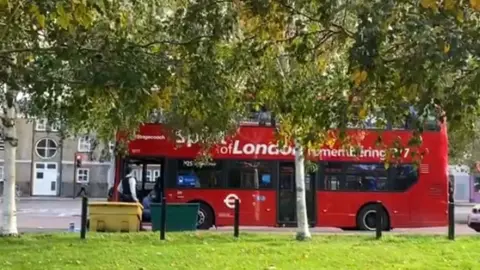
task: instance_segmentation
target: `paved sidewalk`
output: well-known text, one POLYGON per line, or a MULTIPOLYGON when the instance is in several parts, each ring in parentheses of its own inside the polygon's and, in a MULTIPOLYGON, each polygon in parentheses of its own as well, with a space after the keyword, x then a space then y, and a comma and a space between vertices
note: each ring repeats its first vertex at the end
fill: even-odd
POLYGON ((468 202, 457 202, 456 201, 455 206, 466 207, 472 207, 478 204, 480 204, 480 203, 468 202))
MULTIPOLYGON (((68 197, 19 197, 18 199, 21 201, 69 201, 76 200, 80 201, 81 199, 81 197, 74 198, 68 197)), ((91 201, 102 201, 102 200, 106 201, 108 199, 104 198, 87 198, 91 201)))
MULTIPOLYGON (((74 198, 68 197, 18 197, 16 198, 18 202, 36 202, 34 201, 43 202, 63 202, 68 201, 66 202, 76 201, 80 202, 81 201, 81 197, 74 198)), ((107 199, 105 198, 88 198, 90 202, 91 201, 107 201, 107 199)), ((3 198, 4 197, 0 196, 0 205, 3 201, 3 198)))
MULTIPOLYGON (((63 231, 68 229, 70 222, 75 222, 76 227, 79 227, 80 222, 81 204, 81 198, 49 197, 21 197, 17 202, 17 210, 18 226, 20 231, 63 231)), ((455 220, 458 226, 459 233, 476 233, 464 225, 471 210, 473 204, 467 203, 456 203, 455 212, 455 220)), ((432 229, 420 229, 420 232, 427 232, 444 233, 446 228, 434 228, 432 229)), ((258 231, 271 231, 272 228, 242 228, 242 230, 249 231, 249 230, 258 231)), ((106 198, 90 198, 89 201, 106 201, 106 198)), ((3 217, 2 215, 2 201, 0 197, 0 223, 3 217)), ((289 228, 281 228, 273 231, 289 231, 289 228)), ((419 231, 414 229, 407 231, 419 231)), ((219 228, 218 231, 226 230, 219 228)), ((339 232, 337 229, 333 232, 339 232)))

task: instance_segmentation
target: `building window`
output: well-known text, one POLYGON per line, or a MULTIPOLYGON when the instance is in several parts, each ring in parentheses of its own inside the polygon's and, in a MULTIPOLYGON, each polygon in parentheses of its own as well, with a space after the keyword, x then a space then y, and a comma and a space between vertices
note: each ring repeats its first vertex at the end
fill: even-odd
POLYGON ((92 148, 92 143, 93 139, 89 136, 83 136, 79 138, 78 145, 78 151, 81 152, 91 152, 92 148))
POLYGON ((87 168, 78 168, 77 171, 77 183, 88 183, 89 181, 89 169, 87 168))
POLYGON ((57 132, 59 131, 60 127, 60 123, 57 121, 53 122, 55 123, 50 123, 46 120, 48 119, 37 119, 35 125, 35 130, 38 131, 47 131, 48 128, 48 131, 57 132))
POLYGON ((54 132, 58 132, 60 130, 60 126, 61 128, 60 122, 56 121, 55 122, 49 125, 49 127, 50 131, 54 132))
POLYGON ((246 161, 234 161, 231 165, 228 174, 228 188, 256 189, 266 189, 273 188, 272 178, 274 163, 270 162, 246 161))
POLYGON ((4 167, 2 166, 0 166, 0 182, 3 182, 5 178, 4 171, 4 167))
POLYGON ((4 150, 5 148, 5 140, 2 138, 0 138, 0 151, 4 150))
POLYGON ((39 140, 36 145, 36 152, 39 157, 45 159, 49 159, 55 156, 57 152, 57 143, 53 140, 49 138, 44 138, 40 140, 39 140))
POLYGON ((47 127, 47 120, 45 119, 37 119, 36 122, 36 131, 46 131, 47 127))
POLYGON ((192 160, 179 160, 178 163, 177 187, 202 188, 216 188, 221 187, 221 178, 222 174, 220 161, 214 161, 206 163, 199 164, 192 160))

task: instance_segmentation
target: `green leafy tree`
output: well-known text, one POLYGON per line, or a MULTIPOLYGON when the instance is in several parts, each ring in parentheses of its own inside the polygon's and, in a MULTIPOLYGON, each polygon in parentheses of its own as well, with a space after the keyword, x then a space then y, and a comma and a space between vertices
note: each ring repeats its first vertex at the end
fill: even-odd
MULTIPOLYGON (((45 117, 53 121, 59 120, 77 130, 85 121, 75 122, 91 114, 100 112, 98 124, 104 124, 104 112, 99 108, 103 106, 107 114, 109 108, 115 107, 115 99, 120 95, 133 95, 140 100, 144 96, 132 92, 132 84, 136 83, 139 88, 152 86, 150 81, 138 85, 139 77, 147 78, 155 68, 165 70, 165 66, 160 67, 160 61, 153 61, 153 57, 147 57, 131 44, 138 34, 129 34, 129 22, 136 13, 145 14, 146 9, 142 10, 112 1, 36 1, 2 0, 0 4, 0 58, 1 64, 0 73, 3 135, 6 143, 5 150, 6 179, 4 193, 5 201, 4 205, 2 231, 3 235, 17 235, 15 195, 15 156, 18 140, 15 125, 16 119, 21 115, 29 115, 35 117, 45 117), (138 75, 141 65, 153 68, 149 70, 142 70, 142 76, 138 75), (120 86, 119 76, 125 76, 120 86), (132 62, 133 57, 139 58, 132 62)), ((125 110, 132 105, 122 101, 125 110)), ((135 20, 136 25, 141 28, 142 24, 135 20)))
MULTIPOLYGON (((132 135, 141 123, 148 120, 152 112, 157 109, 163 110, 167 124, 174 123, 171 127, 184 126, 204 131, 203 126, 182 116, 194 115, 201 118, 207 114, 223 128, 228 124, 225 115, 215 116, 211 113, 221 105, 233 113, 228 106, 235 103, 223 88, 228 87, 226 73, 221 73, 223 63, 216 61, 216 55, 223 53, 207 44, 219 45, 213 41, 203 44, 204 37, 195 35, 194 29, 186 35, 177 33, 178 28, 189 26, 172 24, 176 2, 159 0, 149 1, 134 1, 78 0, 50 1, 0 0, 0 100, 3 111, 1 118, 5 143, 5 159, 6 177, 4 193, 4 214, 1 235, 17 235, 15 195, 15 154, 18 141, 15 125, 16 119, 22 116, 46 118, 50 121, 58 121, 62 124, 64 136, 95 131, 98 140, 112 140, 118 130, 132 135), (212 91, 210 96, 206 95, 206 89, 220 89, 216 92, 212 91), (192 53, 197 49, 203 54, 192 53), (204 95, 198 95, 199 91, 204 91, 204 95)), ((228 22, 221 21, 222 27, 228 27, 228 22)), ((212 127, 211 133, 219 130, 212 127)))
MULTIPOLYGON (((3 124, 6 138, 7 210, 3 232, 15 235, 14 216, 14 151, 17 143, 14 122, 18 112, 60 120, 71 131, 95 130, 102 138, 111 138, 118 129, 131 133, 156 109, 160 109, 167 125, 199 136, 207 147, 224 136, 226 132, 234 132, 240 118, 247 114, 250 106, 266 105, 279 119, 278 136, 282 143, 295 143, 297 176, 298 239, 308 239, 310 235, 306 224, 303 157, 310 149, 339 140, 355 145, 356 139, 344 135, 347 127, 361 125, 367 116, 376 114, 378 127, 402 123, 411 106, 422 116, 447 116, 450 130, 469 129, 478 114, 479 91, 475 87, 480 79, 478 65, 478 1, 392 1, 298 1, 292 0, 224 1, 205 0, 197 1, 40 1, 0 0, 1 11, 0 48, 0 82, 5 89, 3 124)), ((415 142, 419 143, 423 124, 416 123, 415 142)))
MULTIPOLYGON (((411 143, 419 145, 425 121, 431 118, 448 119, 449 130, 472 131, 472 124, 478 116, 480 91, 475 88, 480 77, 478 40, 479 36, 479 4, 474 0, 469 2, 452 0, 438 1, 361 1, 300 1, 290 0, 222 1, 204 0, 193 3, 178 3, 175 20, 180 26, 175 33, 192 37, 202 33, 208 40, 210 48, 223 53, 219 58, 234 59, 236 68, 231 69, 235 74, 227 77, 239 79, 238 87, 215 90, 217 97, 220 90, 228 90, 222 95, 235 96, 239 108, 248 104, 265 105, 279 118, 278 138, 285 143, 294 141, 296 146, 297 171, 303 171, 303 156, 310 149, 339 140, 353 145, 357 139, 344 135, 348 126, 361 126, 366 118, 375 114, 377 127, 384 128, 389 123, 400 127, 413 108, 418 114, 411 143), (217 24, 221 20, 234 21, 232 29, 217 24), (224 35, 215 35, 219 29, 228 30, 224 35), (337 132, 331 132, 330 128, 337 128, 337 132)), ((309 239, 305 209, 304 176, 300 172, 297 176, 297 208, 299 227, 297 238, 309 239)), ((208 119, 212 112, 204 111, 195 120, 209 128, 208 119)), ((209 89, 192 98, 192 104, 203 104, 202 99, 211 94, 209 89)), ((193 54, 206 55, 197 47, 193 54)), ((225 109, 212 115, 229 112, 225 109)), ((238 113, 244 111, 231 107, 238 113)), ((223 114, 228 119, 233 115, 223 114)))
POLYGON ((476 126, 467 129, 463 128, 459 128, 455 130, 449 130, 449 146, 450 164, 461 165, 465 165, 475 170, 476 165, 480 160, 480 144, 479 137, 480 131, 477 124, 476 126))

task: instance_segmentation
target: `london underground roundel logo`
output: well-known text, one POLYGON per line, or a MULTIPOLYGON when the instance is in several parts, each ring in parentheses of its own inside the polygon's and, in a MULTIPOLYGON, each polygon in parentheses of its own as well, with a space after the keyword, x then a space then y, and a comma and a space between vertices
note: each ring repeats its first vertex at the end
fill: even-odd
POLYGON ((225 197, 224 202, 225 204, 228 208, 233 209, 235 208, 235 200, 240 198, 235 194, 229 194, 225 197))

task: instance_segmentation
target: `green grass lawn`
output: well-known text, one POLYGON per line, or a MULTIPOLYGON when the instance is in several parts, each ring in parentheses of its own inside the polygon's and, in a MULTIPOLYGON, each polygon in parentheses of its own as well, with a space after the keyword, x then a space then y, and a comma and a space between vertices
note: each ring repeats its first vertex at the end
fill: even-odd
POLYGON ((455 242, 447 241, 445 237, 425 236, 386 236, 380 241, 374 240, 373 236, 314 236, 313 240, 308 242, 296 242, 291 235, 243 234, 237 241, 229 234, 208 233, 190 234, 167 234, 168 240, 161 242, 158 234, 145 233, 137 234, 96 234, 90 233, 84 242, 79 239, 78 234, 26 235, 16 239, 0 238, 0 270, 11 269, 124 269, 204 269, 208 270, 225 269, 291 269, 295 270, 306 269, 310 270, 323 269, 369 269, 456 269, 454 270, 480 269, 480 237, 459 237, 455 242))

